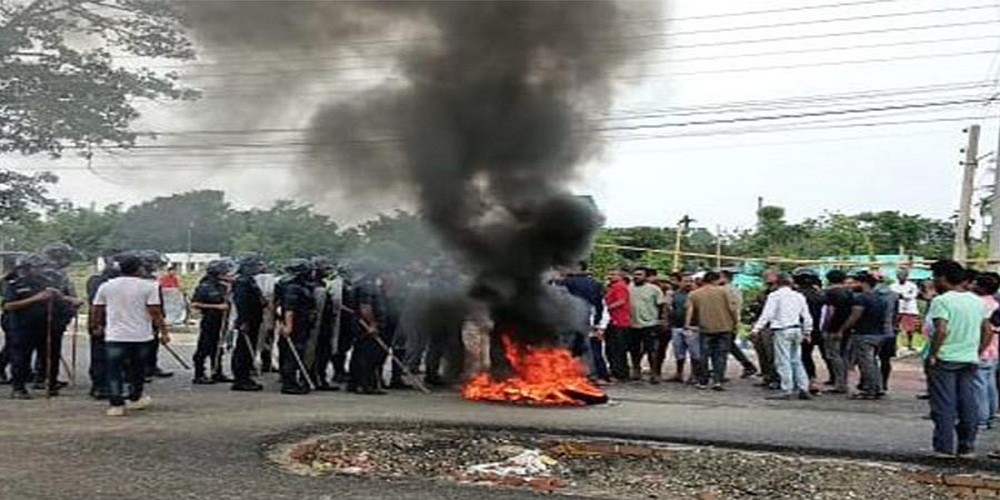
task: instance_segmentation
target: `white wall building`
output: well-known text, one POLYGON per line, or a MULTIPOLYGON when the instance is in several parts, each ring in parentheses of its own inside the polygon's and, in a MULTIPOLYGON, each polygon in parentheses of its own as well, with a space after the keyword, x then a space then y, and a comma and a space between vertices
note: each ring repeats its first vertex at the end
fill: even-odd
POLYGON ((217 253, 185 253, 165 253, 164 256, 169 262, 168 266, 173 265, 177 265, 179 274, 186 274, 202 272, 210 261, 221 259, 221 255, 217 253))

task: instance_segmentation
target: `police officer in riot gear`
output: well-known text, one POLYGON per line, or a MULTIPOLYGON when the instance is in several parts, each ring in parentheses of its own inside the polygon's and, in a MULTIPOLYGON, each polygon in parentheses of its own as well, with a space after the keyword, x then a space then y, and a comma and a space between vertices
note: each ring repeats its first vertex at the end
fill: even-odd
POLYGON ((310 332, 317 316, 316 304, 313 291, 313 267, 310 261, 303 259, 294 259, 284 269, 290 278, 280 284, 280 297, 281 321, 279 346, 280 368, 282 393, 297 395, 306 394, 311 392, 304 378, 309 375, 303 372, 299 364, 305 354, 310 332))
POLYGON ((220 364, 219 352, 221 337, 224 330, 229 307, 229 291, 234 269, 233 262, 227 259, 211 261, 206 268, 206 274, 196 287, 192 300, 192 306, 201 312, 200 330, 196 349, 193 359, 195 374, 192 383, 198 385, 213 384, 220 381, 218 377, 208 378, 205 371, 205 360, 210 359, 213 366, 220 364))
MULTIPOLYGON (((50 366, 54 352, 45 352, 46 336, 49 332, 50 306, 59 295, 59 291, 51 286, 45 275, 45 269, 52 264, 39 254, 30 254, 22 260, 5 284, 3 302, 4 320, 3 320, 11 366, 12 399, 33 399, 27 390, 26 383, 31 372, 30 365, 32 351, 37 350, 47 356, 50 366)), ((49 393, 56 394, 55 378, 50 376, 49 393)))
POLYGON ((307 345, 305 363, 310 370, 318 390, 329 391, 339 390, 338 386, 330 384, 327 379, 327 368, 331 362, 334 349, 335 334, 334 329, 336 325, 334 307, 339 308, 339 304, 334 304, 327 281, 334 268, 333 263, 325 257, 313 257, 312 262, 314 268, 313 291, 317 309, 317 320, 314 324, 307 345))
POLYGON ((359 276, 351 295, 352 323, 358 326, 352 349, 348 390, 359 394, 370 395, 381 395, 385 393, 381 376, 382 367, 385 360, 385 353, 379 341, 386 338, 386 322, 384 298, 381 292, 381 283, 374 274, 364 273, 359 276))
POLYGON ((262 273, 267 266, 259 254, 245 254, 238 259, 237 276, 233 285, 233 300, 236 311, 236 323, 237 335, 235 341, 235 347, 232 357, 232 370, 235 380, 231 390, 238 391, 259 391, 264 388, 252 378, 256 346, 264 315, 265 298, 255 279, 256 275, 262 273))
MULTIPOLYGON (((75 252, 70 245, 60 242, 45 245, 39 253, 49 261, 50 266, 45 269, 46 278, 53 288, 59 290, 59 298, 53 302, 53 312, 51 328, 53 347, 61 353, 62 340, 68 327, 76 316, 78 308, 83 305, 83 301, 78 299, 76 291, 66 270, 72 262, 75 252)), ((58 381, 57 377, 60 365, 58 358, 50 368, 54 373, 54 383, 57 388, 65 387, 66 383, 58 381)), ((40 374, 43 372, 43 357, 39 356, 36 360, 37 365, 36 372, 40 374)))

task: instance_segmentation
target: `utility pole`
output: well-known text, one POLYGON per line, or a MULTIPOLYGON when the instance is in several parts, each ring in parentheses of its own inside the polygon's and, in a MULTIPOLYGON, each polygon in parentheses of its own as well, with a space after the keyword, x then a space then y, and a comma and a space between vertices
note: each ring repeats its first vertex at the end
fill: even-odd
POLYGON ((995 270, 1000 268, 1000 128, 998 128, 998 144, 994 156, 995 161, 993 190, 990 199, 990 203, 991 221, 989 239, 989 257, 990 261, 988 265, 995 270))
POLYGON ((966 159, 963 163, 963 177, 958 215, 955 228, 953 259, 964 264, 968 258, 968 236, 975 177, 978 159, 978 147, 980 135, 980 126, 976 124, 966 129, 968 136, 968 144, 965 150, 966 159))
POLYGON ((194 221, 189 221, 187 233, 187 261, 185 264, 184 272, 186 274, 191 266, 192 256, 192 234, 194 226, 194 221))
POLYGON ((722 252, 722 241, 721 226, 717 224, 716 231, 716 269, 721 269, 722 265, 722 260, 721 256, 722 252))
POLYGON ((682 219, 678 223, 677 229, 675 233, 675 245, 673 259, 672 271, 676 273, 680 270, 680 259, 681 241, 683 236, 688 230, 690 224, 696 220, 690 218, 688 215, 684 215, 682 219))

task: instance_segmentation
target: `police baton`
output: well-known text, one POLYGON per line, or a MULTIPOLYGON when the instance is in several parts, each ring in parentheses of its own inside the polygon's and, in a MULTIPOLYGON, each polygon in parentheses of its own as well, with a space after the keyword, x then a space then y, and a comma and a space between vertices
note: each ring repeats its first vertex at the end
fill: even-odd
POLYGON ((316 387, 311 378, 294 345, 288 336, 281 335, 285 340, 290 351, 298 366, 310 389, 314 391, 316 387))
POLYGON ((393 352, 391 348, 384 342, 378 334, 375 328, 370 325, 363 319, 359 317, 355 311, 347 307, 341 306, 342 310, 352 315, 362 328, 372 336, 393 362, 397 364, 403 372, 406 377, 422 392, 429 395, 431 392, 409 369, 393 352))
POLYGON ((162 346, 185 370, 191 370, 191 366, 186 363, 181 356, 179 356, 177 352, 167 344, 161 344, 162 346))

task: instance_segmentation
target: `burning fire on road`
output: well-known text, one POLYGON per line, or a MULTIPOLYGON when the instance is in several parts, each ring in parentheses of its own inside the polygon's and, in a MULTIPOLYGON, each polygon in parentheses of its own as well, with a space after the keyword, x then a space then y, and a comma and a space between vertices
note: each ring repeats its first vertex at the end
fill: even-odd
POLYGON ((496 379, 488 372, 478 374, 465 385, 462 391, 463 397, 473 401, 496 402, 536 406, 582 406, 607 403, 608 398, 605 392, 588 380, 585 369, 580 360, 573 357, 569 350, 560 347, 518 346, 505 334, 502 338, 505 357, 510 364, 512 375, 506 378, 496 379))

